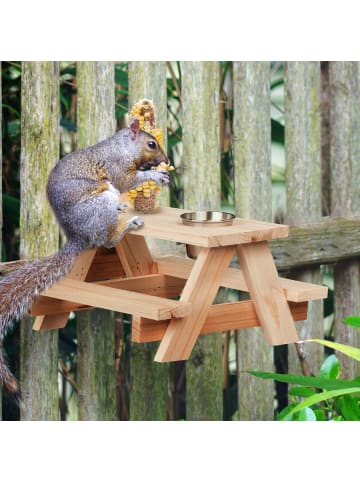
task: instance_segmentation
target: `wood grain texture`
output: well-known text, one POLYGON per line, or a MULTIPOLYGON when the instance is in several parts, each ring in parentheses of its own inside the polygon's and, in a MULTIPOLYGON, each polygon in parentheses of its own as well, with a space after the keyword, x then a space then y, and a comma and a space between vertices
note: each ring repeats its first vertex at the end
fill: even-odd
POLYGON ((43 292, 44 296, 57 299, 61 299, 81 304, 135 315, 148 317, 157 320, 182 317, 187 315, 191 308, 189 303, 177 301, 125 290, 97 284, 88 283, 68 278, 63 278, 50 288, 43 292))
MULTIPOLYGON (((2 108, 0 111, 0 176, 2 179, 2 161, 3 163, 2 154, 2 108)), ((0 203, 0 243, 2 246, 2 234, 3 220, 2 207, 2 203, 0 203)), ((2 390, 0 387, 0 422, 2 419, 2 390)), ((2 103, 2 83, 0 83, 0 97, 2 103)), ((0 199, 2 199, 2 182, 0 185, 0 199)), ((1 63, 0 65, 0 78, 2 78, 1 63)))
MULTIPOLYGON (((33 330, 37 331, 63 328, 66 326, 71 310, 63 312, 61 308, 60 311, 50 314, 42 315, 37 317, 33 325, 33 330)), ((91 249, 80 254, 75 260, 71 270, 68 274, 67 278, 78 280, 83 280, 86 276, 93 260, 95 256, 96 251, 95 249, 91 249)), ((34 312, 34 307, 32 307, 32 312, 34 312)))
MULTIPOLYGON (((80 420, 114 420, 116 412, 115 405, 115 361, 114 357, 115 349, 114 322, 112 313, 95 309, 88 312, 79 312, 77 317, 78 355, 78 394, 79 398, 78 411, 80 420)), ((78 148, 94 144, 113 134, 115 129, 115 99, 114 66, 113 62, 89 62, 77 62, 77 122, 78 148)))
MULTIPOLYGON (((22 66, 21 107, 21 160, 20 177, 21 197, 20 220, 20 256, 25 259, 31 259, 51 254, 58 249, 59 232, 54 216, 46 199, 46 183, 50 171, 59 158, 59 123, 60 117, 59 94, 59 68, 57 62, 24 62, 22 66)), ((57 375, 58 369, 58 332, 54 331, 40 334, 32 331, 30 318, 26 315, 21 322, 21 351, 20 360, 21 372, 20 383, 23 401, 20 411, 21 420, 59 420, 57 375)))
POLYGON ((129 277, 149 274, 154 272, 154 262, 147 245, 143 237, 132 237, 127 234, 115 248, 123 266, 126 276, 129 277))
MULTIPOLYGON (((335 61, 329 63, 330 113, 330 155, 331 177, 331 216, 339 216, 360 215, 359 181, 360 175, 359 159, 360 153, 359 116, 360 100, 360 69, 359 62, 341 62, 335 61)), ((358 260, 346 260, 336 264, 334 270, 334 296, 335 338, 337 342, 358 346, 360 339, 358 331, 344 324, 342 320, 347 316, 358 315, 360 311, 360 291, 359 264, 358 260)), ((351 379, 359 375, 359 366, 355 361, 337 352, 342 368, 342 375, 346 378, 351 379)))
POLYGON ((204 248, 200 251, 199 255, 195 262, 193 269, 183 290, 180 301, 191 303, 191 313, 184 319, 171 321, 156 355, 155 360, 161 362, 188 359, 207 316, 207 311, 212 303, 217 293, 220 281, 230 261, 234 251, 233 247, 210 249, 204 248))
POLYGON ((360 256, 360 246, 358 241, 360 228, 360 219, 357 215, 349 218, 339 217, 332 218, 328 217, 323 218, 317 222, 301 224, 289 227, 289 237, 282 240, 274 240, 270 241, 270 245, 276 265, 278 270, 288 270, 305 266, 325 264, 356 258, 360 256))
MULTIPOLYGON (((285 63, 285 145, 286 167, 286 192, 287 208, 285 220, 289 224, 309 223, 319 221, 321 217, 321 126, 320 103, 321 99, 320 90, 321 81, 320 62, 292 62, 285 63)), ((315 338, 323 338, 324 334, 323 324, 319 322, 323 317, 323 305, 321 301, 315 301, 309 304, 309 314, 307 322, 297 326, 299 333, 300 339, 315 338)), ((310 344, 304 348, 311 371, 317 374, 323 361, 324 351, 323 347, 315 344, 310 344)), ((305 268, 289 273, 289 277, 303 281, 317 283, 321 282, 320 267, 305 268)), ((302 368, 295 347, 290 345, 288 367, 290 373, 302 373, 302 368)), ((310 248, 313 243, 311 241, 299 247, 299 254, 310 248)))
MULTIPOLYGON (((202 226, 187 226, 182 223, 180 216, 183 213, 200 209, 193 205, 190 209, 167 208, 163 207, 156 214, 147 214, 145 226, 138 231, 134 231, 128 234, 129 237, 145 236, 192 244, 197 246, 210 247, 226 246, 287 237, 289 230, 288 226, 269 222, 265 222, 254 219, 236 218, 231 226, 220 227, 202 226)), ((219 209, 214 206, 214 210, 219 209)), ((133 212, 130 208, 129 213, 133 212)))
MULTIPOLYGON (((203 326, 200 333, 203 334, 258 327, 261 326, 255 311, 252 301, 242 301, 240 302, 217 304, 210 307, 209 313, 203 326)), ((157 322, 153 320, 143 318, 140 323, 133 327, 132 340, 139 343, 162 340, 170 321, 166 321, 157 322)), ((294 321, 306 320, 307 316, 307 302, 290 303, 290 308, 294 321)))
MULTIPOLYGON (((327 298, 328 288, 324 286, 292 280, 285 278, 279 278, 280 285, 284 291, 285 296, 288 301, 299 302, 327 298)), ((165 256, 156 259, 157 272, 180 278, 187 279, 195 262, 190 259, 186 259, 174 256, 165 256)), ((248 288, 241 269, 237 268, 228 268, 225 272, 220 284, 221 286, 247 292, 248 288)))
MULTIPOLYGON (((221 160, 220 145, 220 112, 219 103, 220 81, 220 70, 218 62, 204 62, 184 61, 180 63, 181 72, 182 142, 183 152, 181 162, 184 196, 183 205, 188 211, 201 210, 217 210, 220 206, 221 182, 220 164, 221 160)), ((190 359, 186 364, 186 420, 222 420, 222 375, 221 370, 222 342, 220 333, 200 337, 192 350, 190 359)), ((189 238, 183 241, 190 242, 189 238)))
MULTIPOLYGON (((138 276, 126 279, 122 278, 96 282, 99 286, 107 286, 113 288, 133 291, 133 292, 146 294, 158 297, 171 298, 178 296, 181 292, 185 283, 185 280, 165 275, 155 275, 150 275, 138 276)), ((40 296, 37 301, 32 307, 31 314, 38 316, 48 314, 55 314, 86 309, 90 309, 91 306, 73 302, 55 299, 44 296, 40 296)), ((41 326, 41 329, 52 329, 52 325, 41 326)))
MULTIPOLYGON (((131 351, 131 362, 132 384, 130 399, 130 420, 165 420, 167 416, 167 367, 153 362, 153 359, 157 349, 157 344, 133 345, 131 351)), ((166 75, 166 63, 162 61, 151 62, 147 61, 131 61, 128 69, 129 79, 129 107, 140 99, 145 98, 152 99, 155 105, 157 117, 156 122, 157 126, 163 130, 165 149, 167 145, 167 98, 166 75)), ((147 240, 152 252, 160 254, 168 252, 170 248, 168 241, 153 238, 147 240)), ((157 197, 160 206, 169 206, 169 187, 163 187, 157 197)), ((151 273, 151 267, 146 263, 142 269, 147 270, 146 274, 151 273)), ((146 226, 148 222, 148 215, 142 215, 146 226)), ((129 238, 131 244, 133 238, 129 238)))
MULTIPOLYGON (((271 165, 270 66, 270 62, 233 62, 233 137, 234 159, 235 205, 237 216, 244 218, 252 218, 271 222, 271 165)), ((238 415, 241 420, 273 420, 272 406, 268 401, 272 399, 274 391, 274 384, 270 381, 258 380, 245 373, 246 370, 255 368, 265 371, 273 371, 273 349, 265 345, 263 334, 260 329, 254 328, 245 332, 241 331, 237 335, 237 349, 238 415), (254 394, 257 393, 257 403, 253 404, 254 394)))
POLYGON ((237 253, 243 272, 255 309, 263 330, 266 342, 273 345, 287 344, 298 341, 298 337, 284 293, 279 281, 278 275, 267 242, 246 245, 237 247, 237 253))

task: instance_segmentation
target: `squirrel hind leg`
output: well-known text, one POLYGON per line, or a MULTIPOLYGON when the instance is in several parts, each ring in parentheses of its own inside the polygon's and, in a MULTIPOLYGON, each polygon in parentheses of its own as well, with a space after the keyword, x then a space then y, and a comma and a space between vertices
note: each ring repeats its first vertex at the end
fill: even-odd
POLYGON ((117 224, 109 229, 109 235, 107 240, 104 246, 107 248, 111 248, 117 245, 120 241, 129 231, 134 230, 141 228, 144 224, 144 222, 139 216, 135 216, 126 221, 123 220, 121 215, 119 215, 117 224))

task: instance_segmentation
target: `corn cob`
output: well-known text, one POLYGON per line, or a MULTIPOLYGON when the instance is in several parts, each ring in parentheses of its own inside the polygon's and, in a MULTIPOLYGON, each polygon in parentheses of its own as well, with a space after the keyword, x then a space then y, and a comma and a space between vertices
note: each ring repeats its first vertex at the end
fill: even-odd
MULTIPOLYGON (((156 123, 156 116, 155 107, 152 101, 147 99, 141 99, 132 108, 130 112, 130 118, 136 118, 139 120, 140 128, 154 136, 162 149, 163 147, 163 137, 162 130, 155 127, 156 123)), ((133 205, 134 209, 143 213, 152 211, 155 209, 156 201, 156 195, 161 189, 156 183, 155 181, 146 181, 140 186, 138 186, 128 192, 128 199, 130 204, 133 205)), ((159 165, 150 169, 161 171, 170 171, 174 170, 174 167, 164 162, 159 165)))

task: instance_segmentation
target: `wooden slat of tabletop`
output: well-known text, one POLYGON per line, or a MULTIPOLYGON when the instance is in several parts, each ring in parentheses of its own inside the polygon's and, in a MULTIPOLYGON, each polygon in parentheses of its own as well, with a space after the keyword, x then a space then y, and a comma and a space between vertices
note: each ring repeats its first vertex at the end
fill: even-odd
MULTIPOLYGON (((289 229, 286 225, 264 222, 255 220, 235 218, 232 226, 211 227, 207 226, 187 226, 182 223, 180 215, 189 211, 181 209, 161 207, 157 213, 151 214, 140 214, 145 223, 143 227, 136 231, 131 231, 128 236, 147 236, 159 239, 170 240, 205 247, 216 247, 248 243, 267 240, 287 237, 289 229)), ((128 212, 129 217, 136 214, 131 208, 128 212)))

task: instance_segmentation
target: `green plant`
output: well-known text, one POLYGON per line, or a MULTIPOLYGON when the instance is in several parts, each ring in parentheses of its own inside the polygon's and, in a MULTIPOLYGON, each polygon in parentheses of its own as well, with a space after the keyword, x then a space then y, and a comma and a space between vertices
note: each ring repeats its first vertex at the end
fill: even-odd
MULTIPOLYGON (((289 391, 289 395, 294 400, 277 415, 277 420, 282 421, 360 421, 360 377, 350 380, 341 379, 341 367, 338 359, 335 354, 331 354, 323 362, 318 376, 305 376, 290 374, 280 374, 269 372, 250 371, 249 373, 259 378, 270 379, 294 385, 289 391)), ((360 362, 360 349, 355 347, 326 340, 311 339, 304 342, 315 342, 342 353, 360 362)), ((343 320, 345 323, 356 328, 360 328, 360 317, 350 317, 343 320)))

